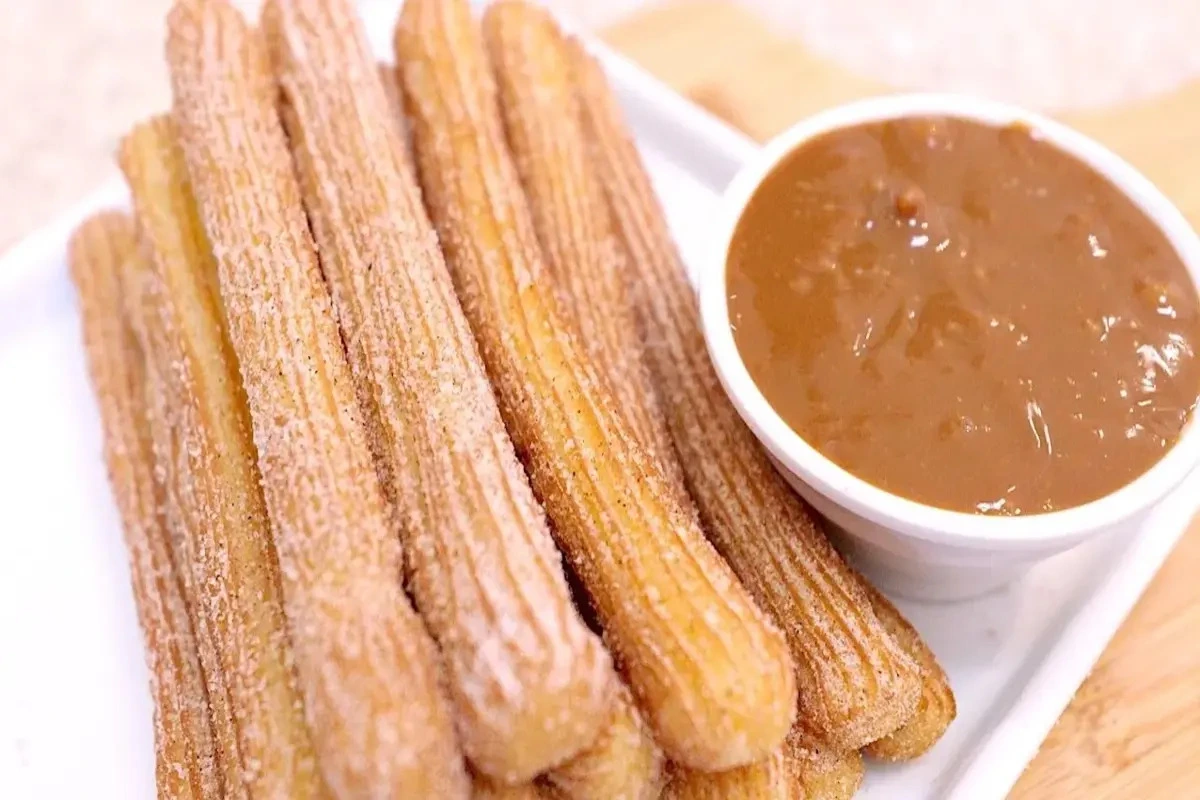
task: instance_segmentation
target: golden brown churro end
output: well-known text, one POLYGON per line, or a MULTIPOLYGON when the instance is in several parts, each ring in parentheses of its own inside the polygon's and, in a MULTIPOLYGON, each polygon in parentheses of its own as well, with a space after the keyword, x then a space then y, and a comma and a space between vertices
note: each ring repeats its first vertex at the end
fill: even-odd
POLYGON ((569 761, 547 772, 544 781, 566 800, 653 800, 660 795, 665 782, 664 760, 628 689, 621 684, 611 720, 593 744, 569 761))
POLYGON ((946 674, 931 650, 916 630, 881 592, 871 587, 869 591, 876 615, 892 636, 916 662, 921 669, 922 681, 922 694, 915 713, 906 723, 892 733, 866 746, 863 750, 868 756, 885 761, 907 761, 920 757, 939 741, 957 714, 956 700, 946 674))
POLYGON ((864 776, 863 762, 859 752, 837 753, 815 743, 801 725, 796 725, 782 747, 766 759, 744 767, 723 772, 705 773, 679 768, 672 769, 671 781, 663 797, 669 800, 850 800, 859 788, 864 776))

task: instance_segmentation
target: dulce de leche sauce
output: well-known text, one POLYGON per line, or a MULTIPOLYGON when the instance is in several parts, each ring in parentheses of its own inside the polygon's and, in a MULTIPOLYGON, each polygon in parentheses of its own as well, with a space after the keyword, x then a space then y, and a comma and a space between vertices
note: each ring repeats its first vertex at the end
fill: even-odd
POLYGON ((1020 126, 994 127, 953 118, 910 118, 843 128, 805 143, 779 163, 755 191, 736 229, 728 256, 728 304, 735 341, 748 371, 774 409, 808 443, 851 473, 895 494, 947 509, 992 514, 1032 514, 1076 506, 1110 493, 1146 471, 1175 443, 1196 405, 1200 387, 1200 300, 1185 267, 1163 234, 1129 198, 1091 168, 1020 126))

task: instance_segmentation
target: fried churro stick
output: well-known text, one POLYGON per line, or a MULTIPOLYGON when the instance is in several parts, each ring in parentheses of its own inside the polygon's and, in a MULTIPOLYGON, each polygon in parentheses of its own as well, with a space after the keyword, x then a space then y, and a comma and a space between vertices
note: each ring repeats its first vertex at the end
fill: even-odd
POLYGON ((168 16, 167 56, 175 99, 175 121, 205 229, 213 245, 230 334, 244 380, 267 507, 274 527, 298 676, 322 774, 335 794, 342 797, 466 797, 470 786, 454 736, 449 706, 439 686, 434 645, 400 587, 400 554, 358 412, 351 375, 315 255, 285 137, 275 109, 276 91, 264 43, 231 6, 221 0, 184 0, 168 16))
POLYGON ((224 795, 197 646, 187 610, 180 568, 173 556, 163 509, 163 487, 157 478, 153 447, 145 422, 151 411, 147 402, 145 361, 123 310, 121 278, 122 261, 140 258, 133 219, 119 212, 102 212, 83 222, 69 243, 70 272, 78 294, 89 371, 100 412, 104 452, 110 485, 121 517, 136 607, 142 633, 154 707, 155 768, 158 797, 179 800, 220 800, 224 795))
POLYGON ((415 602, 441 649, 464 750, 476 770, 504 783, 521 784, 578 753, 596 739, 610 715, 614 678, 609 655, 575 610, 545 516, 518 461, 410 169, 395 157, 397 133, 366 37, 348 0, 268 0, 262 20, 285 93, 283 118, 292 140, 304 198, 343 332, 362 408, 379 433, 378 453, 404 523, 407 564, 415 602))
POLYGON ((635 435, 651 452, 661 454, 660 463, 682 493, 682 476, 665 421, 655 399, 629 297, 629 269, 614 233, 603 189, 590 165, 566 45, 548 11, 521 0, 503 0, 488 7, 483 19, 483 31, 496 75, 508 141, 527 196, 540 243, 565 310, 577 325, 584 350, 610 385, 620 411, 626 415, 635 435))
POLYGON ((620 684, 611 721, 594 743, 570 761, 548 772, 543 780, 565 800, 654 800, 660 796, 665 782, 664 764, 661 752, 644 722, 627 687, 620 684))
POLYGON ((614 401, 567 330, 548 290, 533 225, 504 138, 481 35, 464 1, 413 0, 404 4, 395 40, 426 200, 442 239, 458 293, 499 396, 501 412, 526 461, 535 491, 546 506, 559 542, 589 592, 608 641, 661 745, 678 761, 708 769, 735 766, 764 756, 783 739, 794 712, 794 677, 784 643, 705 540, 693 512, 686 509, 614 409, 614 401))
POLYGON ((956 716, 957 710, 955 698, 946 675, 933 653, 915 629, 891 603, 877 589, 867 586, 875 614, 891 635, 918 665, 922 674, 922 693, 915 715, 896 731, 866 746, 864 752, 871 757, 887 761, 905 761, 914 759, 924 754, 940 739, 956 716))
POLYGON ((151 258, 151 294, 143 298, 143 340, 161 406, 175 416, 164 435, 170 486, 181 487, 168 498, 190 555, 197 607, 213 636, 211 668, 220 672, 232 708, 243 780, 250 797, 324 797, 324 786, 318 774, 292 666, 272 532, 260 488, 250 423, 216 288, 216 267, 190 192, 185 165, 169 118, 157 117, 136 127, 121 143, 119 161, 131 189, 139 224, 151 258))
POLYGON ((724 393, 705 349, 696 300, 643 166, 599 65, 575 42, 572 58, 583 104, 585 125, 621 240, 639 270, 635 301, 646 335, 648 358, 686 479, 713 542, 757 600, 785 630, 797 668, 801 715, 834 750, 854 750, 895 730, 912 716, 920 693, 919 670, 876 619, 860 577, 844 564, 817 526, 807 508, 779 475, 724 393))
MULTIPOLYGON (((519 0, 502 0, 488 7, 482 27, 496 73, 509 144, 528 196, 537 230, 566 306, 575 317, 589 353, 611 383, 637 435, 683 485, 681 470, 651 386, 626 287, 628 265, 614 234, 606 198, 588 156, 578 95, 571 79, 570 52, 551 15, 539 6, 519 0)), ((789 788, 781 796, 792 797, 793 778, 784 768, 785 758, 782 749, 776 756, 709 781, 707 773, 693 773, 695 786, 710 786, 713 796, 776 796, 764 790, 771 784, 789 788), (739 790, 722 795, 723 788, 739 790)), ((579 796, 596 798, 626 796, 612 789, 579 796)), ((549 774, 549 782, 561 789, 560 769, 549 774)), ((805 764, 787 764, 796 771, 805 764)))
POLYGON ((726 772, 707 773, 675 768, 663 800, 849 800, 861 785, 864 775, 863 761, 858 752, 838 753, 818 746, 798 724, 789 735, 783 746, 763 761, 726 772))
POLYGON ((225 795, 236 800, 245 800, 248 796, 233 703, 229 689, 230 679, 222 665, 221 646, 217 622, 210 617, 202 600, 200 557, 196 551, 198 543, 189 534, 180 496, 190 491, 186 468, 180 461, 187 458, 178 433, 183 427, 181 408, 172 404, 166 386, 169 376, 168 362, 156 356, 164 350, 161 327, 156 323, 165 293, 155 274, 151 258, 126 259, 122 266, 121 280, 125 312, 145 359, 147 420, 155 456, 156 470, 163 484, 164 504, 163 510, 194 633, 207 694, 215 747, 225 795))

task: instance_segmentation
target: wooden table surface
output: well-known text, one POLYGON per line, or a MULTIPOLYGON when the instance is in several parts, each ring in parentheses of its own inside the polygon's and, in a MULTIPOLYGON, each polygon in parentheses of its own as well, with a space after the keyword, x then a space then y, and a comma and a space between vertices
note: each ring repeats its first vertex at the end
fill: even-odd
MULTIPOLYGON (((1019 800, 1041 799, 1158 798, 1200 797, 1200 588, 1200 523, 1197 519, 1087 679, 1010 796, 1019 800)), ((606 39, 677 89, 756 138, 765 139, 812 111, 889 88, 853 75, 810 54, 798 42, 775 33, 751 13, 726 0, 695 1, 648 10, 603 32, 606 39)), ((1069 115, 1065 120, 1104 142, 1144 171, 1182 208, 1194 225, 1200 224, 1200 84, 1198 80, 1176 92, 1116 110, 1069 115)))

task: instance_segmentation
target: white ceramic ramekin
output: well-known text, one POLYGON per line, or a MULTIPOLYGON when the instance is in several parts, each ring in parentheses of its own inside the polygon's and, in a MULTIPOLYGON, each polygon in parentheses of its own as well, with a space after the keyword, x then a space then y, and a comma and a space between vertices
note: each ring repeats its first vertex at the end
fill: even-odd
POLYGON ((1194 284, 1200 287, 1200 239, 1175 206, 1147 179, 1117 155, 1077 131, 1025 109, 972 97, 943 94, 906 94, 869 99, 834 108, 805 119, 771 141, 732 181, 724 196, 708 263, 701 272, 700 297, 705 334, 711 357, 733 403, 794 487, 831 523, 840 544, 860 567, 886 589, 916 598, 946 600, 971 597, 1000 587, 1035 563, 1101 534, 1133 530, 1147 511, 1200 463, 1200 425, 1193 416, 1176 445, 1145 474, 1113 493, 1085 505, 1053 513, 1015 517, 982 516, 935 508, 889 493, 845 471, 805 442, 772 408, 749 375, 737 349, 729 323, 726 282, 726 263, 729 244, 743 210, 759 184, 781 159, 813 136, 857 124, 909 116, 942 115, 997 125, 1020 122, 1057 147, 1089 164, 1128 196, 1161 228, 1188 268, 1194 284))

